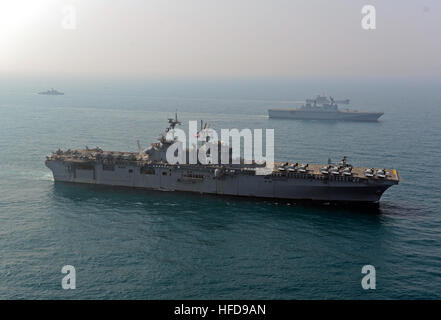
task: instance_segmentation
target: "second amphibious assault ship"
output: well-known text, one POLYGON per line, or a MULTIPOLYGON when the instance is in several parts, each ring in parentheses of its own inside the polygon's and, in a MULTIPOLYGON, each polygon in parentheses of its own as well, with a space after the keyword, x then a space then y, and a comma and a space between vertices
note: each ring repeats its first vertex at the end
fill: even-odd
POLYGON ((322 96, 318 95, 315 99, 307 99, 305 103, 299 109, 288 109, 276 108, 267 110, 270 118, 284 118, 302 120, 336 120, 359 121, 376 121, 384 114, 381 112, 362 112, 355 110, 343 109, 339 109, 338 105, 341 104, 349 105, 349 99, 343 100, 335 100, 331 97, 322 96))
MULTIPOLYGON (((208 194, 294 200, 311 200, 321 202, 344 202, 364 204, 378 204, 381 196, 391 186, 399 183, 399 175, 396 170, 355 167, 348 163, 346 157, 336 164, 330 161, 325 165, 289 162, 283 163, 277 162, 269 168, 266 164, 246 164, 242 161, 238 164, 169 164, 166 159, 166 149, 175 142, 176 138, 171 139, 162 134, 157 142, 142 152, 138 142, 139 152, 104 151, 100 148, 71 150, 57 150, 46 158, 46 166, 51 169, 55 181, 142 188, 166 191, 182 191, 208 194)), ((177 117, 169 119, 168 132, 180 124, 177 117)))

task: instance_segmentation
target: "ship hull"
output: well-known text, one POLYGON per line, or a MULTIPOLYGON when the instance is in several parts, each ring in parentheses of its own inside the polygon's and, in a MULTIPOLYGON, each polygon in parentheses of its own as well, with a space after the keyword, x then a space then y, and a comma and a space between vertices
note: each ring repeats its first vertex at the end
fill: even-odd
POLYGON ((306 111, 294 109, 269 109, 268 114, 270 118, 278 118, 302 120, 332 120, 355 121, 377 121, 384 113, 378 112, 366 112, 344 111, 328 112, 306 111))
POLYGON ((385 190, 394 184, 372 180, 357 183, 346 181, 341 181, 322 179, 312 179, 300 174, 295 175, 283 174, 277 176, 247 175, 232 173, 217 177, 213 176, 212 169, 195 168, 161 165, 155 167, 147 173, 143 173, 140 167, 133 165, 116 165, 110 170, 101 164, 83 164, 79 166, 60 161, 46 161, 46 165, 51 169, 55 181, 138 188, 165 191, 178 191, 217 195, 287 200, 294 201, 308 201, 363 204, 377 204, 385 190))

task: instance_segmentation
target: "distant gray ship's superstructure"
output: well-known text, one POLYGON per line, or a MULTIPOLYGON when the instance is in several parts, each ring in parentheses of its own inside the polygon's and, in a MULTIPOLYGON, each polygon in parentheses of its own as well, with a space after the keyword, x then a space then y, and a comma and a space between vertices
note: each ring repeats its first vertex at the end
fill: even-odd
POLYGON ((343 100, 335 100, 331 97, 322 96, 318 95, 315 99, 307 99, 304 105, 297 109, 287 109, 279 108, 269 109, 268 112, 270 118, 288 118, 302 120, 337 120, 360 121, 376 121, 385 113, 381 112, 362 112, 355 110, 343 109, 339 109, 338 104, 349 104, 349 99, 343 100))
POLYGON ((52 88, 51 89, 46 91, 40 92, 37 94, 42 95, 64 95, 64 93, 62 92, 60 92, 52 88))
MULTIPOLYGON (((383 192, 393 185, 398 184, 400 179, 397 171, 393 169, 381 169, 354 167, 348 163, 345 156, 338 164, 329 160, 327 165, 302 164, 293 162, 277 163, 270 167, 263 163, 246 164, 242 161, 238 164, 168 164, 166 160, 166 149, 175 142, 176 138, 168 140, 164 134, 144 152, 138 144, 139 152, 126 152, 104 151, 100 148, 62 151, 56 151, 46 158, 46 166, 51 169, 55 181, 133 187, 167 191, 183 191, 208 194, 294 200, 313 200, 323 202, 378 203, 383 192)), ((172 130, 180 123, 177 118, 169 120, 169 126, 165 132, 172 130)))

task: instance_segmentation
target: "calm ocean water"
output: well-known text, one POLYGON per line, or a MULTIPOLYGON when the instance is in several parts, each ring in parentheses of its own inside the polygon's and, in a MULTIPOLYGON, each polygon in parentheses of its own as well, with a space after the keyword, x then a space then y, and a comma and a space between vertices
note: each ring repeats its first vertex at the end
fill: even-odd
POLYGON ((119 82, 113 81, 17 79, 0 79, 0 294, 1 299, 93 298, 102 299, 234 299, 238 298, 275 299, 339 299, 441 298, 441 185, 438 180, 441 169, 441 105, 440 82, 381 80, 297 80, 145 81, 119 82), (379 211, 367 212, 359 209, 316 207, 205 196, 53 183, 50 172, 44 165, 45 156, 57 148, 101 147, 106 149, 135 151, 137 138, 147 147, 166 126, 166 120, 177 108, 183 121, 203 119, 211 122, 214 128, 275 128, 276 159, 304 162, 320 163, 346 155, 354 165, 397 168, 404 181, 385 192, 379 211), (273 120, 266 117, 266 108, 273 106, 288 106, 317 93, 327 93, 339 98, 350 98, 358 109, 386 112, 379 123, 367 123, 273 120), (377 273, 377 290, 366 291, 361 288, 361 267, 367 264, 375 265, 377 273), (61 267, 68 264, 75 266, 77 275, 77 290, 61 290, 61 267), (34 93, 52 87, 65 91, 65 96, 39 96, 34 93))

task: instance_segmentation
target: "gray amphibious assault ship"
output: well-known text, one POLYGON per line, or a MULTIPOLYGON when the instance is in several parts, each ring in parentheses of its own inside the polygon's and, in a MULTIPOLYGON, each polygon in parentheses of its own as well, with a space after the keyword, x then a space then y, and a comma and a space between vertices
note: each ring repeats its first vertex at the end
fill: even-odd
MULTIPOLYGON (((104 151, 100 148, 71 150, 57 150, 46 158, 46 166, 51 169, 55 181, 141 188, 166 191, 180 191, 207 194, 275 199, 284 199, 292 201, 310 200, 321 202, 343 202, 363 204, 378 204, 381 196, 390 186, 400 183, 399 173, 393 169, 354 167, 348 163, 346 157, 336 164, 329 160, 326 165, 289 162, 281 163, 277 162, 269 168, 265 163, 245 164, 243 160, 238 164, 169 164, 166 159, 167 150, 177 139, 167 139, 163 133, 155 144, 143 151, 138 144, 139 152, 104 151)), ((166 131, 173 130, 180 122, 176 119, 169 119, 169 125, 166 131)))
POLYGON ((381 112, 363 112, 355 110, 345 109, 339 109, 338 105, 341 104, 349 105, 349 99, 343 100, 335 100, 331 97, 322 96, 318 95, 315 99, 307 99, 305 103, 299 109, 292 109, 276 108, 267 110, 270 118, 278 118, 302 120, 335 120, 358 121, 376 121, 385 113, 381 112))

